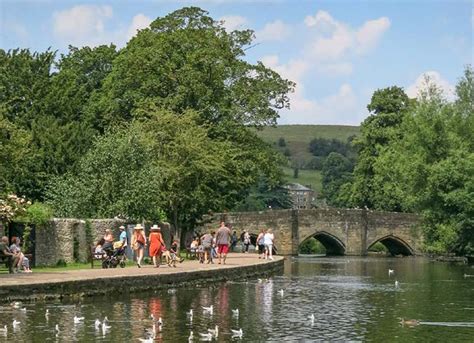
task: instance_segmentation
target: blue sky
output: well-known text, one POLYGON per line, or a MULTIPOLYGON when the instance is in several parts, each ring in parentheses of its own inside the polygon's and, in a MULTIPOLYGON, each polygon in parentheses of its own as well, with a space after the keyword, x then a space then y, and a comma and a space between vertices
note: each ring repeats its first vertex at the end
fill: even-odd
POLYGON ((473 5, 471 1, 408 1, 382 0, 378 1, 242 0, 173 1, 169 0, 62 1, 42 0, 0 0, 0 49, 23 47, 41 51, 49 47, 64 53, 69 43, 78 46, 114 43, 121 47, 139 29, 146 27, 151 20, 187 5, 198 6, 209 11, 212 18, 225 20, 226 29, 252 28, 255 32, 258 45, 248 51, 247 60, 254 62, 259 60, 285 77, 297 82, 296 92, 291 95, 291 109, 280 112, 279 124, 338 124, 357 125, 368 115, 366 107, 374 90, 393 85, 403 86, 411 97, 423 86, 424 75, 429 75, 446 93, 449 100, 453 97, 452 91, 466 64, 473 64, 473 5))

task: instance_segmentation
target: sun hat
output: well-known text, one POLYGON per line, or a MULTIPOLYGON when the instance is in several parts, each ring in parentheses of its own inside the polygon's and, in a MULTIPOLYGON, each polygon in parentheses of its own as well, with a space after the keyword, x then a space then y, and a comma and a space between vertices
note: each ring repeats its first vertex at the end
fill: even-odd
POLYGON ((155 231, 156 230, 160 230, 160 227, 156 224, 155 224, 149 229, 155 231))
POLYGON ((119 228, 119 229, 124 230, 125 228, 124 224, 123 226, 122 224, 119 228))
POLYGON ((136 227, 135 225, 134 230, 143 230, 144 228, 140 225, 142 224, 136 224, 136 227))

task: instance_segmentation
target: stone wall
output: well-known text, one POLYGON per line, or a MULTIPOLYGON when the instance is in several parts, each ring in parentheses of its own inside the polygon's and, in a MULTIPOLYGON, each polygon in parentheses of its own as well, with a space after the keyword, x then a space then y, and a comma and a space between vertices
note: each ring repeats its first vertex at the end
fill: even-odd
MULTIPOLYGON (((35 260, 37 266, 55 265, 60 261, 71 263, 76 261, 81 262, 87 262, 90 252, 90 242, 87 242, 87 238, 86 221, 77 219, 67 218, 54 218, 45 226, 36 228, 35 260)), ((106 229, 109 228, 113 230, 114 237, 118 238, 119 234, 119 226, 127 222, 119 219, 94 219, 89 221, 91 229, 91 236, 95 244, 104 234, 106 229)))

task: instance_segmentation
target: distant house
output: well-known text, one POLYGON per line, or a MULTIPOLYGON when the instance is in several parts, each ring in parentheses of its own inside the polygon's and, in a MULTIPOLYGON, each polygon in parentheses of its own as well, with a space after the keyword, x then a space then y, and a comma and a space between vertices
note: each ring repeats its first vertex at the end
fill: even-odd
POLYGON ((285 189, 287 189, 292 199, 293 205, 293 209, 310 209, 312 202, 314 199, 314 192, 312 189, 302 185, 298 183, 291 183, 284 186, 285 189))

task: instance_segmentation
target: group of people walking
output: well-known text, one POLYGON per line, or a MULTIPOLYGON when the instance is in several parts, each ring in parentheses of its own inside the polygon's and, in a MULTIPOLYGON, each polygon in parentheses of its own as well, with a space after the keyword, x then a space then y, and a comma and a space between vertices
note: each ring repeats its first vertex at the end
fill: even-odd
MULTIPOLYGON (((196 255, 201 263, 214 263, 214 259, 218 257, 218 263, 225 263, 227 255, 230 250, 234 251, 237 241, 237 233, 235 230, 231 235, 231 231, 225 224, 225 222, 221 222, 221 225, 217 231, 210 230, 201 236, 195 236, 190 245, 190 252, 196 255)), ((259 258, 268 259, 273 260, 274 240, 274 235, 271 229, 262 229, 256 239, 256 248, 258 247, 259 258)), ((251 242, 251 238, 250 233, 245 230, 241 234, 242 248, 242 253, 248 253, 251 242)))
MULTIPOLYGON (((159 226, 155 224, 151 227, 148 237, 145 233, 144 227, 140 224, 136 224, 131 235, 130 246, 135 255, 137 267, 141 269, 146 247, 148 246, 148 254, 152 261, 154 267, 159 268, 162 258, 165 258, 168 265, 176 268, 176 262, 184 261, 178 255, 179 243, 175 239, 170 245, 168 249, 165 243, 159 226)), ((225 264, 229 250, 235 248, 236 236, 236 230, 232 233, 231 229, 226 226, 222 221, 217 231, 211 230, 200 236, 196 236, 191 243, 189 249, 191 253, 196 255, 201 263, 213 263, 216 258, 218 264, 225 264)), ((112 230, 107 229, 103 237, 97 244, 95 253, 98 254, 102 253, 108 249, 122 249, 128 246, 127 234, 124 226, 120 226, 120 235, 118 241, 114 241, 112 230)), ((273 260, 274 240, 274 235, 271 229, 262 229, 256 238, 255 244, 260 258, 273 260)), ((245 230, 242 232, 241 239, 244 253, 248 253, 251 242, 251 238, 250 233, 245 230)))

